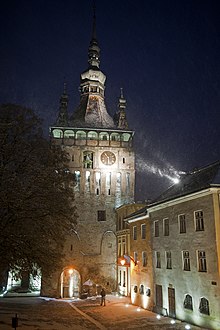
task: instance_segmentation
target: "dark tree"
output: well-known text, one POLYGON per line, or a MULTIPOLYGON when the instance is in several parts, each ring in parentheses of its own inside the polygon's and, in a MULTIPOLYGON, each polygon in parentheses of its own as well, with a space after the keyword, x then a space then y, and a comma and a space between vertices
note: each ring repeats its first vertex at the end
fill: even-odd
POLYGON ((67 159, 64 153, 59 149, 52 148, 49 142, 43 137, 40 121, 32 110, 16 105, 9 104, 0 106, 0 265, 1 269, 17 269, 31 271, 33 264, 38 265, 47 274, 57 266, 62 256, 62 249, 65 236, 75 224, 76 220, 75 208, 73 206, 73 190, 71 186, 72 176, 67 170, 67 159))

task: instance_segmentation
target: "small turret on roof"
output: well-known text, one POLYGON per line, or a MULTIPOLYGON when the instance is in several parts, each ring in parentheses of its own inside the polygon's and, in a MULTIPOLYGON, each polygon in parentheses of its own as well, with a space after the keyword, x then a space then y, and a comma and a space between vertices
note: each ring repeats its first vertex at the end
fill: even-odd
POLYGON ((121 88, 121 92, 120 94, 118 106, 118 110, 115 115, 114 118, 115 123, 117 127, 117 128, 122 129, 128 129, 128 123, 126 117, 126 99, 124 97, 123 92, 123 88, 121 88))
POLYGON ((66 83, 64 83, 64 89, 62 94, 60 98, 60 104, 58 117, 56 121, 56 126, 67 126, 68 124, 68 113, 67 109, 68 105, 68 95, 66 91, 66 83))

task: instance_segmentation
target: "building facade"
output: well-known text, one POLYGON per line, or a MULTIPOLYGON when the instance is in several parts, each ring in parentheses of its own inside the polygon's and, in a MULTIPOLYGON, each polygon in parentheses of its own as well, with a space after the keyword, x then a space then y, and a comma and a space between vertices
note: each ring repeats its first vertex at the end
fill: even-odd
MULTIPOLYGON (((166 191, 155 201, 142 210, 132 219, 131 236, 132 232, 136 242, 131 249, 134 254, 140 245, 141 237, 138 233, 138 222, 142 223, 144 212, 148 213, 150 224, 150 231, 152 254, 152 266, 154 289, 153 299, 154 311, 160 314, 181 320, 210 329, 220 329, 220 161, 202 168, 191 172, 183 176, 178 184, 173 186, 166 191)), ((131 284, 137 282, 137 275, 131 273, 131 284)))
POLYGON ((130 254, 131 264, 130 269, 131 299, 131 303, 138 306, 149 310, 153 310, 153 306, 154 302, 153 298, 154 296, 153 273, 152 256, 151 239, 150 222, 148 214, 145 208, 138 213, 138 219, 136 214, 131 215, 126 219, 129 224, 131 238, 130 239, 130 254))
POLYGON ((43 294, 65 297, 79 296, 83 283, 89 279, 110 291, 116 289, 116 257, 116 216, 115 209, 124 203, 132 203, 134 199, 134 185, 135 167, 134 162, 133 139, 134 132, 128 128, 126 116, 126 101, 121 90, 117 108, 114 118, 107 111, 104 95, 106 77, 99 67, 100 63, 100 50, 96 36, 96 20, 94 15, 92 37, 88 51, 88 69, 81 74, 80 89, 80 103, 74 114, 68 115, 68 97, 65 85, 60 101, 59 114, 56 123, 50 129, 51 143, 62 148, 67 153, 69 160, 68 170, 73 174, 75 201, 78 217, 76 228, 70 233, 65 242, 65 257, 63 261, 63 269, 58 269, 57 274, 51 275, 42 289, 43 294))
POLYGON ((130 279, 130 258, 125 258, 125 256, 130 257, 130 231, 128 223, 125 220, 129 214, 132 214, 138 210, 143 208, 145 204, 135 203, 130 204, 125 204, 121 206, 116 209, 116 227, 117 249, 117 283, 118 285, 117 290, 121 295, 126 296, 130 296, 131 294, 130 290, 131 286, 130 279))

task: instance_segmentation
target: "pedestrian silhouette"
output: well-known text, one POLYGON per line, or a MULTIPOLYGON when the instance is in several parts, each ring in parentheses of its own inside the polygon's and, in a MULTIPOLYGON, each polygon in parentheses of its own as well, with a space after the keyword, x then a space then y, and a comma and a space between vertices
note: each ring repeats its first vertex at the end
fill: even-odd
POLYGON ((104 289, 103 287, 100 293, 101 295, 101 305, 100 303, 101 307, 103 304, 105 307, 106 303, 105 305, 105 299, 106 293, 104 289))

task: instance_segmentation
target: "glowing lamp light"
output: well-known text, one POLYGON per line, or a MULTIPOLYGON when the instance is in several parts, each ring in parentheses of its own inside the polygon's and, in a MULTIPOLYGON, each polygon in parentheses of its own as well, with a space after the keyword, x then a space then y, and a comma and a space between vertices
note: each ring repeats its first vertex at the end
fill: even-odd
POLYGON ((125 263, 125 259, 122 259, 120 262, 123 267, 125 263))
POLYGON ((172 178, 172 181, 175 183, 173 184, 177 184, 181 181, 177 178, 172 178))
POLYGON ((156 317, 159 321, 161 319, 161 315, 158 314, 156 317))
POLYGON ((69 269, 69 271, 68 271, 70 275, 73 273, 73 269, 69 269))
POLYGON ((171 324, 175 324, 176 322, 176 321, 172 319, 170 322, 171 324))
POLYGON ((188 329, 192 329, 191 328, 189 324, 186 324, 185 327, 185 329, 190 330, 188 329))
POLYGON ((137 310, 139 313, 141 311, 140 307, 138 307, 137 310))

